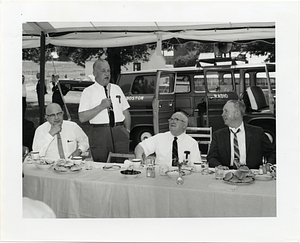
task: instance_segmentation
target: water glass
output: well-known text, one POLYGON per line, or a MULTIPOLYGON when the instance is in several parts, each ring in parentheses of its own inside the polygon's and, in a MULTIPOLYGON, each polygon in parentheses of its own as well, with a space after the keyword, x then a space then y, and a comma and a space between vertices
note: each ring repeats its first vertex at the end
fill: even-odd
POLYGON ((93 163, 92 165, 93 161, 92 158, 86 158, 85 161, 85 169, 88 170, 92 170, 93 168, 93 163))
POLYGON ((169 170, 169 166, 167 165, 160 165, 159 168, 159 174, 162 176, 166 176, 167 174, 165 173, 169 170))
POLYGON ((209 170, 208 163, 207 161, 203 161, 202 168, 202 173, 201 171, 202 175, 208 175, 209 174, 209 170))
POLYGON ((216 166, 215 169, 215 179, 220 180, 222 180, 224 176, 224 171, 222 166, 216 166))

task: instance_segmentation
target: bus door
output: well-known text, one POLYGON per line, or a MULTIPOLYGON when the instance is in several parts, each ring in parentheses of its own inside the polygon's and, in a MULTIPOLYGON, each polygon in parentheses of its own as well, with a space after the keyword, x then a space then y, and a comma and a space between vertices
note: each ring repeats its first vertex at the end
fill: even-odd
POLYGON ((214 132, 215 131, 225 126, 222 117, 223 107, 227 101, 232 99, 237 100, 238 96, 235 90, 234 79, 234 74, 232 70, 213 70, 205 69, 204 72, 206 86, 207 106, 207 116, 208 126, 213 128, 214 132))
POLYGON ((176 75, 174 72, 162 71, 157 71, 157 78, 155 90, 155 93, 152 104, 153 110, 153 118, 154 134, 169 131, 169 124, 168 119, 171 117, 175 110, 175 81, 176 75))

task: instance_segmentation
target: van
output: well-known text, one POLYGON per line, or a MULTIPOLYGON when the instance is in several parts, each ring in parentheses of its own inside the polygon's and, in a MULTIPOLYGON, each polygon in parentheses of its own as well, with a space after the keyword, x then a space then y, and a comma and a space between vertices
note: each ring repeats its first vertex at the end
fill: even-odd
POLYGON ((248 108, 244 117, 244 122, 262 127, 274 145, 275 141, 276 128, 275 115, 275 64, 236 64, 233 59, 232 64, 226 65, 216 65, 216 64, 205 66, 199 64, 195 67, 171 68, 120 73, 117 83, 123 91, 130 105, 131 121, 131 137, 134 147, 141 141, 160 132, 164 132, 168 130, 168 120, 174 112, 180 110, 187 114, 190 127, 211 127, 215 131, 225 126, 221 115, 223 106, 228 100, 237 99, 243 99, 248 108))

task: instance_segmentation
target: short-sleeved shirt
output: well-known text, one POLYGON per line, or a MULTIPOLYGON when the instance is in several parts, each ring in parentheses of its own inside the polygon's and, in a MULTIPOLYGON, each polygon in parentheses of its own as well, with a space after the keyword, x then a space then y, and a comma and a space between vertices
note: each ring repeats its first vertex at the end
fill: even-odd
MULTIPOLYGON (((81 96, 79 107, 79 112, 81 112, 92 109, 100 104, 102 100, 106 98, 104 87, 96 82, 94 84, 84 89, 81 96)), ((109 95, 112 101, 113 109, 115 118, 115 122, 123 122, 125 118, 123 111, 130 107, 126 98, 123 92, 119 86, 114 84, 109 84, 108 89, 109 95)), ((102 111, 89 121, 92 124, 109 124, 109 117, 107 109, 102 110, 102 111)))
MULTIPOLYGON (((144 140, 140 144, 143 149, 146 156, 156 152, 156 164, 158 165, 165 164, 171 167, 172 163, 172 148, 174 137, 170 131, 164 133, 160 133, 154 136, 144 140)), ((189 151, 190 153, 188 157, 188 165, 192 165, 196 161, 201 161, 201 156, 199 148, 198 142, 190 136, 184 133, 177 137, 179 162, 185 160, 185 151, 189 151)))

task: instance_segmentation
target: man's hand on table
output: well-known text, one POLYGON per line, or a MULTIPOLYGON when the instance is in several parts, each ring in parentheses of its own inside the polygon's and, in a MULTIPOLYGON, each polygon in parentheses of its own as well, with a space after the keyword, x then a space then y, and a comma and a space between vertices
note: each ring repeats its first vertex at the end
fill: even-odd
POLYGON ((82 151, 80 150, 82 149, 77 149, 68 157, 70 158, 78 156, 81 156, 82 151))

